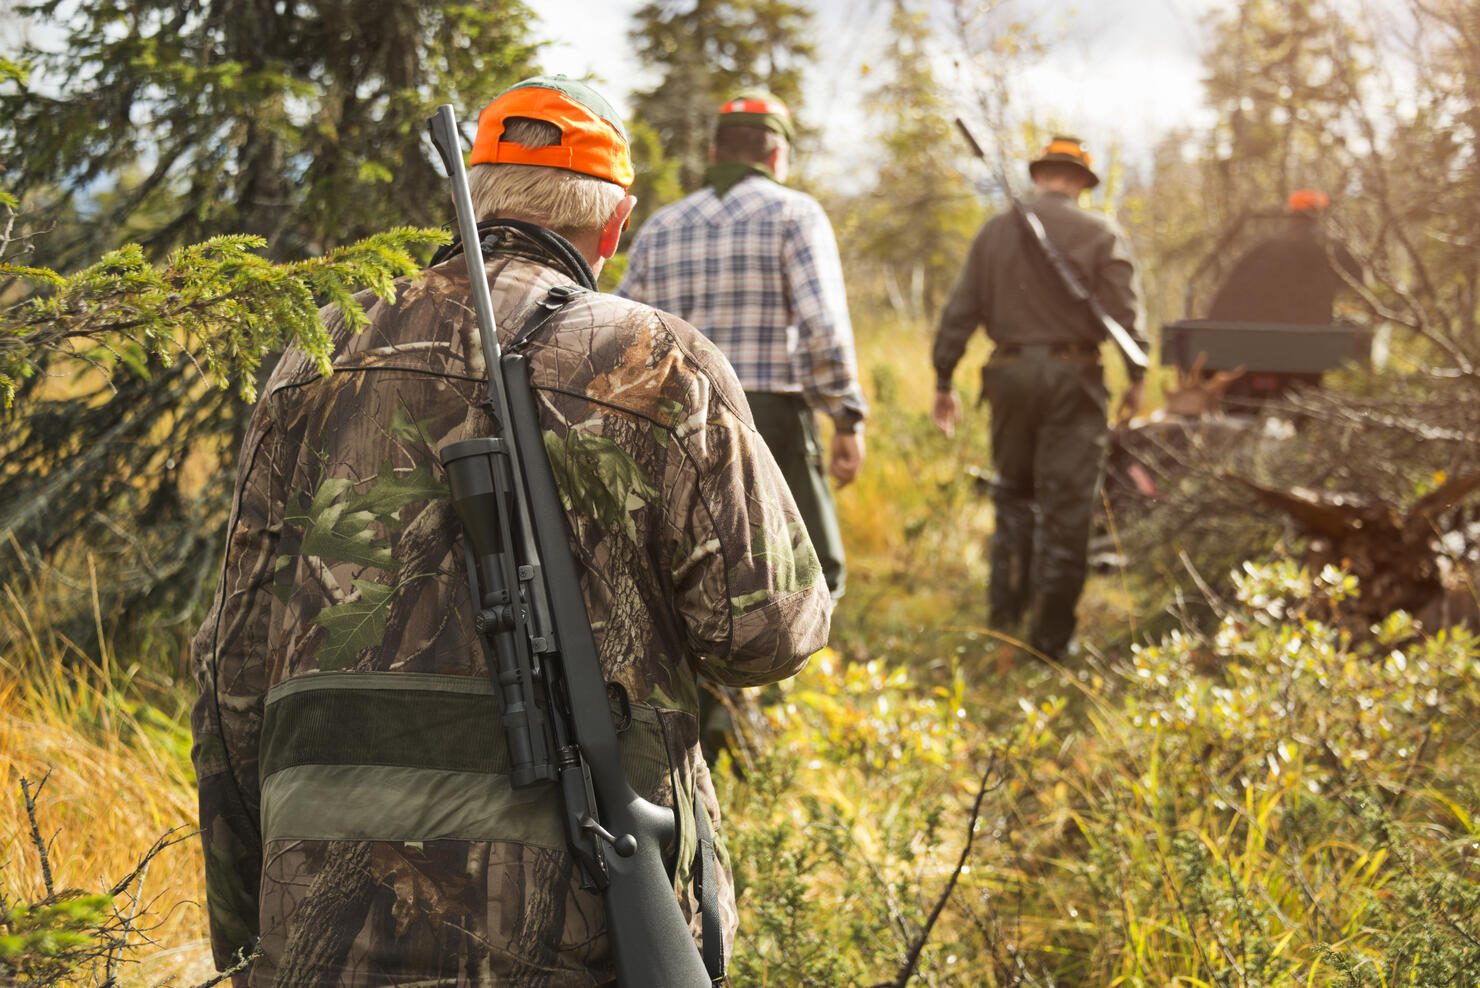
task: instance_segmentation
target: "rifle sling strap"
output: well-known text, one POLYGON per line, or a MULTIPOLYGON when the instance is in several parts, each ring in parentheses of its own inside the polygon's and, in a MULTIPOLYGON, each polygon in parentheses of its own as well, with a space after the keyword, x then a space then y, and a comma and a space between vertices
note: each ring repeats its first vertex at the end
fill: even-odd
POLYGON ((538 303, 530 316, 510 342, 507 348, 511 352, 540 330, 568 301, 588 291, 580 286, 566 284, 550 288, 545 298, 538 303))
MULTIPOLYGON (((699 799, 695 799, 694 810, 698 839, 693 868, 694 891, 700 905, 704 965, 714 984, 720 986, 728 984, 724 954, 724 943, 720 912, 714 836, 707 810, 699 799)), ((536 307, 510 343, 508 349, 512 351, 545 326, 564 305, 588 289, 574 285, 558 285, 550 289, 546 296, 536 307)))
POLYGON ((717 876, 716 872, 714 839, 707 809, 697 797, 694 803, 694 813, 698 835, 698 839, 693 870, 696 895, 700 904, 702 931, 702 955, 705 966, 715 986, 728 984, 725 967, 723 934, 721 926, 717 876))
POLYGON ((1014 210, 1018 215, 1021 238, 1028 243, 1030 253, 1037 256, 1047 267, 1052 278, 1075 303, 1088 309, 1093 319, 1095 306, 1101 304, 1085 282, 1078 279, 1077 274, 1068 267, 1070 263, 1049 237, 1041 221, 1028 202, 1019 202, 1014 210))

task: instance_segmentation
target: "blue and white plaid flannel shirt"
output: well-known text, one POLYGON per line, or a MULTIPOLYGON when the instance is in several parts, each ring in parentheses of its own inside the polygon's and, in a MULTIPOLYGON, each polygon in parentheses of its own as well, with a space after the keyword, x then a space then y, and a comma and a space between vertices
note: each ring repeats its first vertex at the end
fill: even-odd
POLYGON ((726 355, 747 391, 801 394, 810 406, 824 412, 846 431, 866 416, 868 407, 859 383, 842 271, 834 233, 824 210, 812 197, 756 175, 740 181, 721 200, 709 186, 656 212, 641 228, 628 254, 628 267, 616 293, 678 315, 697 328, 726 355))

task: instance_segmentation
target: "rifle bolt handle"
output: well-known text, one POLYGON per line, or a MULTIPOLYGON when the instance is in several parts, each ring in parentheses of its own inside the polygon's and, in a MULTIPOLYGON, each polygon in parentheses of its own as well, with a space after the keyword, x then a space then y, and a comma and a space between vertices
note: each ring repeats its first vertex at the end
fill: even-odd
POLYGON ((620 857, 631 857, 637 851, 637 841, 630 833, 617 837, 588 815, 583 822, 583 827, 596 835, 612 847, 620 857))

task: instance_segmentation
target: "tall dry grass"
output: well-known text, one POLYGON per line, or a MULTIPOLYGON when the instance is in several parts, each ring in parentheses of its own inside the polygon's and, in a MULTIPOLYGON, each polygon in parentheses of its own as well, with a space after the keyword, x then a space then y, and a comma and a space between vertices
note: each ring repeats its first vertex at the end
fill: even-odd
MULTIPOLYGON (((86 650, 50 619, 56 611, 46 605, 67 589, 38 568, 21 568, 0 591, 0 810, 0 891, 11 901, 35 901, 47 893, 21 790, 21 779, 41 786, 36 811, 56 890, 104 891, 126 876, 164 834, 191 835, 197 826, 185 694, 153 670, 174 668, 173 661, 117 653, 100 604, 93 598, 98 646, 86 650)), ((192 837, 163 850, 151 860, 139 883, 114 902, 153 943, 141 941, 120 973, 124 984, 157 984, 173 976, 182 984, 198 983, 214 971, 205 934, 203 872, 199 842, 192 837)))
MULTIPOLYGON (((1248 570, 1228 618, 1215 629, 1187 629, 1135 648, 1103 642, 1131 637, 1135 573, 1093 577, 1086 596, 1084 630, 1104 656, 1071 670, 1030 663, 979 628, 991 507, 966 470, 987 463, 986 413, 972 410, 953 441, 930 425, 929 327, 875 322, 860 329, 859 360, 874 408, 864 475, 838 497, 853 575, 835 622, 837 645, 765 702, 762 750, 719 767, 743 920, 737 983, 767 985, 893 984, 918 943, 920 983, 943 985, 1480 985, 1480 811, 1474 726, 1480 705, 1480 648, 1473 639, 1421 635, 1399 614, 1363 644, 1302 615, 1303 602, 1358 591, 1340 575, 1313 577, 1290 567, 1248 570)), ((40 570, 10 574, 0 602, 0 879, 7 897, 39 895, 41 881, 18 784, 52 772, 39 804, 59 887, 106 888, 170 828, 195 826, 186 716, 190 687, 167 680, 179 654, 139 654, 115 639, 96 598, 89 647, 52 620, 58 587, 40 570)), ((145 878, 143 924, 158 923, 129 983, 194 982, 209 974, 198 843, 191 840, 160 855, 145 878)), ((981 361, 970 355, 956 381, 970 405, 967 370, 981 361)))

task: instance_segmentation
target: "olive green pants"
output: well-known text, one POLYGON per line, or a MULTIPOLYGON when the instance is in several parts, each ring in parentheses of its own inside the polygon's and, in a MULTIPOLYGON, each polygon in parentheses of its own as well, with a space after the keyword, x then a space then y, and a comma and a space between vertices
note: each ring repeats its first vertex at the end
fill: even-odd
POLYGON ((815 414, 800 395, 766 392, 746 392, 757 429, 777 462, 794 498, 819 559, 823 576, 835 601, 844 594, 846 571, 843 547, 834 499, 815 414))
POLYGON ((1075 609, 1086 579, 1088 542, 1108 443, 1107 394, 1100 365, 1093 357, 1055 356, 1045 347, 1023 347, 1020 356, 994 357, 982 370, 983 397, 991 409, 990 433, 994 469, 993 492, 996 519, 989 549, 990 572, 988 589, 989 623, 995 628, 1015 630, 1025 616, 1030 616, 1029 645, 1053 659, 1064 656, 1076 627, 1075 609))

